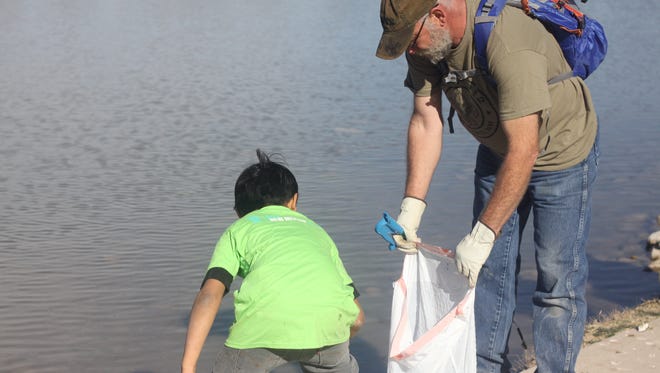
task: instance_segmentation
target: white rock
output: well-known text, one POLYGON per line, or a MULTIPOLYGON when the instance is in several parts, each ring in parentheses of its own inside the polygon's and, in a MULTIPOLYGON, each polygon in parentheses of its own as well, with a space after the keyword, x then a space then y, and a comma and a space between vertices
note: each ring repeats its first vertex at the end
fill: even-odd
POLYGON ((656 259, 658 260, 652 260, 648 265, 648 269, 652 271, 660 273, 660 259, 656 259))
POLYGON ((656 231, 649 236, 647 240, 647 247, 649 251, 653 248, 660 248, 660 231, 656 231))

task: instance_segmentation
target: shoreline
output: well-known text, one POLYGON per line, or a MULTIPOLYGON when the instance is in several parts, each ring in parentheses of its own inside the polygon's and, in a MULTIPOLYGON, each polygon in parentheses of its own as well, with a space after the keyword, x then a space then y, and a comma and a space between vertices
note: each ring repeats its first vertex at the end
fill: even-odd
MULTIPOLYGON (((620 310, 604 315, 600 315, 595 319, 590 321, 585 328, 584 342, 576 363, 576 373, 595 373, 624 372, 647 373, 660 371, 660 295, 633 307, 620 310)), ((521 373, 533 373, 535 368, 533 359, 527 361, 521 373)))

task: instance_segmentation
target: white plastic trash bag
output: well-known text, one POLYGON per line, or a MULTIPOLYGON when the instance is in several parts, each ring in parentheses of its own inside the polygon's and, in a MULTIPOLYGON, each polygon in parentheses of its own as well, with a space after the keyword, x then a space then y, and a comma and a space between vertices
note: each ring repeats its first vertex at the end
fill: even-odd
POLYGON ((390 333, 390 347, 388 363, 388 373, 476 373, 476 351, 475 326, 473 310, 474 302, 474 291, 468 287, 467 278, 457 271, 452 252, 431 245, 419 244, 420 250, 415 254, 405 256, 401 278, 394 283, 390 333))

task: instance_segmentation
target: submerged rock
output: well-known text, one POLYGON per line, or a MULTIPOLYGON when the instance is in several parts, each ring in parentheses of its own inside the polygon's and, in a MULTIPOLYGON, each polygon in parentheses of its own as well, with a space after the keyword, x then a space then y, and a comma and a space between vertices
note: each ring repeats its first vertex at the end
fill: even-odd
POLYGON ((650 262, 647 268, 652 271, 660 273, 660 231, 658 231, 653 233, 648 237, 647 242, 647 249, 650 253, 650 262))

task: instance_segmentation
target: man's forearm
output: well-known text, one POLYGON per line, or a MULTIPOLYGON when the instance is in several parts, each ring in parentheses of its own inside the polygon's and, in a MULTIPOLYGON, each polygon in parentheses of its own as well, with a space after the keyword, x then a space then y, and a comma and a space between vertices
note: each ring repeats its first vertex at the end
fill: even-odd
POLYGON ((438 112, 439 108, 434 102, 440 98, 424 98, 415 97, 415 104, 416 109, 411 117, 408 132, 407 161, 407 177, 406 182, 405 195, 423 200, 425 199, 436 167, 440 158, 442 143, 442 123, 438 112))
POLYGON ((492 230, 497 236, 504 225, 512 214, 516 209, 525 193, 530 180, 533 164, 534 163, 524 162, 517 159, 505 159, 498 173, 491 198, 479 218, 480 221, 492 230))
POLYGON ((514 120, 506 121, 502 124, 509 144, 509 148, 497 174, 495 185, 490 200, 478 219, 498 235, 505 223, 516 209, 526 192, 531 176, 532 171, 538 155, 538 134, 539 114, 533 114, 514 120))

